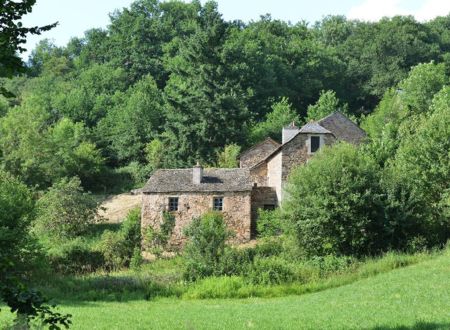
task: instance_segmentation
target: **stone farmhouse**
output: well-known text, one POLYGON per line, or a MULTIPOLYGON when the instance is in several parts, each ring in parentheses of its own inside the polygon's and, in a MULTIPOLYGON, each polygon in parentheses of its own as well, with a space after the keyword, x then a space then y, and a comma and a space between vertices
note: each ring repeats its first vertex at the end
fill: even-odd
POLYGON ((283 199, 283 187, 289 174, 294 167, 305 163, 323 146, 342 141, 354 144, 360 143, 366 136, 365 132, 341 113, 335 112, 320 120, 308 123, 300 128, 292 124, 282 129, 282 143, 280 144, 269 138, 251 147, 240 155, 240 167, 231 169, 202 168, 199 164, 190 169, 158 169, 150 178, 142 190, 142 227, 144 231, 148 225, 158 230, 163 220, 164 211, 172 213, 175 218, 175 226, 169 243, 173 246, 180 246, 184 243, 183 228, 195 218, 210 210, 222 211, 228 227, 236 233, 235 240, 239 242, 249 241, 255 230, 258 209, 275 209, 283 199))

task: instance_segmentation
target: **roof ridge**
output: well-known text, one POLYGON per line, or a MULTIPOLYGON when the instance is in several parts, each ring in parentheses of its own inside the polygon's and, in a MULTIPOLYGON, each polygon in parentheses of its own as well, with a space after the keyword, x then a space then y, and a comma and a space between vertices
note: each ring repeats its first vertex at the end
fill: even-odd
POLYGON ((265 142, 267 141, 271 142, 277 146, 277 147, 281 145, 281 144, 276 141, 269 136, 263 140, 251 146, 247 149, 239 154, 238 157, 239 158, 243 155, 261 145, 265 142))

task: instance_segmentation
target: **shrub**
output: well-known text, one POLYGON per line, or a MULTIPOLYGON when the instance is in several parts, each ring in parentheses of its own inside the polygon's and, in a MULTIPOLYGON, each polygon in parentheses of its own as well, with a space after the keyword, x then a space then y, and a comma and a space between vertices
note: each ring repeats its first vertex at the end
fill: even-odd
POLYGON ((100 251, 96 251, 91 248, 87 242, 80 238, 71 240, 54 248, 49 251, 48 256, 51 267, 58 273, 67 274, 74 274, 89 273, 97 270, 103 267, 105 263, 104 255, 100 251))
POLYGON ((96 211, 98 203, 91 194, 84 192, 80 181, 76 176, 70 179, 65 178, 53 185, 37 202, 37 218, 34 224, 34 230, 39 236, 43 236, 58 241, 74 238, 86 232, 90 225, 95 222, 96 211))
POLYGON ((185 229, 185 234, 188 238, 188 242, 185 248, 184 255, 186 265, 186 269, 184 275, 185 279, 192 280, 217 274, 220 269, 220 264, 225 252, 225 246, 226 240, 231 236, 225 224, 222 214, 218 212, 209 212, 198 218, 193 219, 192 223, 185 229))
POLYGON ((298 243, 308 256, 333 254, 342 255, 354 255, 358 256, 377 253, 386 248, 389 243, 386 239, 386 221, 384 209, 384 197, 380 182, 380 169, 375 161, 356 147, 345 143, 341 143, 330 148, 325 148, 305 166, 300 166, 292 171, 287 184, 287 197, 282 206, 283 215, 293 228, 298 243))
POLYGON ((130 261, 130 268, 134 270, 136 270, 140 269, 140 268, 143 263, 143 259, 141 250, 139 247, 135 247, 133 254, 130 261))
POLYGON ((295 270, 292 264, 281 258, 277 257, 271 257, 269 258, 255 258, 254 262, 248 274, 247 278, 251 283, 256 284, 271 285, 285 283, 290 283, 296 280, 295 270))
POLYGON ((131 257, 133 254, 136 247, 141 247, 141 223, 140 208, 134 208, 128 212, 127 216, 121 225, 120 231, 120 235, 123 237, 124 243, 126 250, 126 254, 131 257))
POLYGON ((304 263, 307 266, 311 266, 319 271, 320 277, 326 277, 331 274, 338 273, 342 273, 349 269, 352 265, 356 263, 356 261, 354 258, 343 256, 344 257, 339 257, 332 255, 326 255, 328 256, 317 257, 313 257, 304 263))
POLYGON ((258 236, 263 237, 268 237, 278 235, 282 233, 282 223, 280 217, 280 213, 279 209, 271 210, 267 210, 259 209, 258 212, 257 226, 257 230, 258 236))
POLYGON ((217 267, 216 274, 229 276, 234 275, 245 275, 248 271, 249 267, 250 268, 256 254, 256 250, 252 248, 240 249, 235 248, 231 247, 226 247, 223 254, 217 267))
POLYGON ((128 264, 130 258, 129 251, 127 245, 123 236, 120 232, 114 232, 107 230, 102 234, 100 245, 100 250, 103 255, 106 269, 109 270, 115 270, 124 267, 128 264))
POLYGON ((118 232, 106 231, 102 234, 100 245, 100 251, 102 251, 104 257, 106 269, 111 270, 129 266, 134 255, 134 262, 136 266, 141 260, 136 255, 138 249, 140 255, 141 238, 140 215, 140 208, 136 208, 129 211, 126 218, 122 224, 120 229, 118 232))
POLYGON ((160 256, 164 250, 166 250, 168 247, 169 240, 172 234, 175 224, 175 219, 174 215, 169 212, 163 212, 163 221, 160 226, 159 230, 155 230, 152 226, 147 226, 144 238, 145 245, 149 246, 151 252, 158 256, 160 256))

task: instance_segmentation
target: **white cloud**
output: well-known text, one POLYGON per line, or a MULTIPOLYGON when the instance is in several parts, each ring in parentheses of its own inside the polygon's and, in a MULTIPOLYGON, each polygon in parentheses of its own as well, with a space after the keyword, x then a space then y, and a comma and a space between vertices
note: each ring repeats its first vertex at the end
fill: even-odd
POLYGON ((444 16, 450 13, 450 0, 423 0, 421 5, 414 10, 408 9, 407 6, 407 0, 364 0, 362 3, 350 9, 347 15, 348 19, 358 19, 368 21, 376 21, 384 17, 391 17, 397 15, 413 15, 418 21, 426 21, 434 18, 437 16, 444 16))

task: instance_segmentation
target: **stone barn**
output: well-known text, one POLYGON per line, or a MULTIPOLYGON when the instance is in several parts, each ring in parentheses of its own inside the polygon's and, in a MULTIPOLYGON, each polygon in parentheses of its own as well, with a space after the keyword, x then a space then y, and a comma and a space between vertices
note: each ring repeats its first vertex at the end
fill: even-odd
POLYGON ((175 227, 170 241, 172 245, 180 246, 184 243, 183 228, 195 218, 210 210, 216 210, 223 213, 228 227, 236 233, 235 239, 239 242, 248 241, 255 232, 258 209, 275 209, 283 199, 283 188, 289 174, 294 167, 304 164, 325 145, 331 145, 339 141, 355 144, 361 143, 366 137, 365 132, 340 112, 335 112, 320 120, 308 123, 300 128, 292 124, 282 128, 281 144, 269 138, 243 152, 240 156, 240 168, 228 169, 204 169, 199 165, 189 169, 174 169, 156 170, 142 190, 142 229, 151 226, 157 230, 162 222, 164 212, 171 212, 175 218, 175 227))

